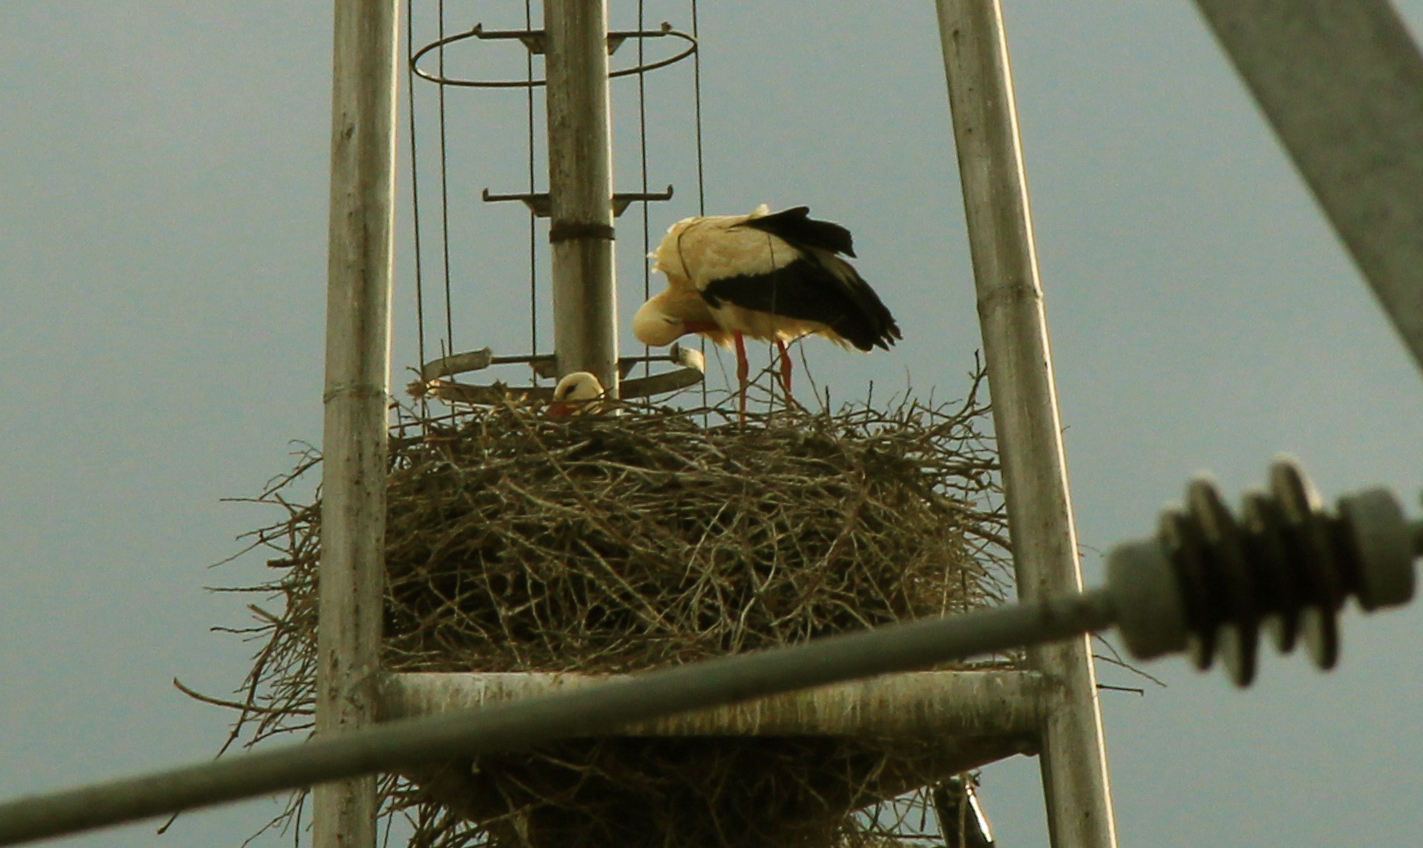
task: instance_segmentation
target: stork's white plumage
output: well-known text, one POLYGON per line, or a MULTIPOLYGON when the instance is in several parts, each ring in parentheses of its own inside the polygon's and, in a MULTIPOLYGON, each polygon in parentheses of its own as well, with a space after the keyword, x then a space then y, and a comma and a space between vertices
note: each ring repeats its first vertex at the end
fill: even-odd
POLYGON ((554 390, 553 399, 547 408, 546 413, 551 416, 565 416, 597 411, 597 403, 603 396, 605 390, 598 378, 590 372, 578 371, 565 375, 557 384, 554 390))
POLYGON ((782 380, 790 396, 790 361, 784 344, 807 335, 821 335, 844 347, 868 351, 875 347, 886 349, 902 336, 896 322, 874 291, 840 254, 855 257, 850 231, 838 224, 809 218, 809 207, 796 207, 772 214, 764 204, 748 215, 691 217, 673 224, 656 251, 654 268, 667 276, 668 288, 645 303, 633 318, 634 336, 653 347, 669 344, 686 333, 700 333, 723 347, 736 348, 743 413, 748 366, 743 337, 774 342, 780 351, 782 380))

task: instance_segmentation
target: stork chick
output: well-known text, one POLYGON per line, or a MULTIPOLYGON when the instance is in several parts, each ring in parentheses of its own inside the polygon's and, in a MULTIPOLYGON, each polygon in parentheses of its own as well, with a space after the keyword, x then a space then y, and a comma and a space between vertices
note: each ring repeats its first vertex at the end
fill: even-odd
POLYGON ((605 390, 596 376, 590 372, 579 371, 570 373, 561 378, 554 389, 553 399, 546 409, 546 415, 558 417, 582 414, 586 412, 597 412, 605 390))

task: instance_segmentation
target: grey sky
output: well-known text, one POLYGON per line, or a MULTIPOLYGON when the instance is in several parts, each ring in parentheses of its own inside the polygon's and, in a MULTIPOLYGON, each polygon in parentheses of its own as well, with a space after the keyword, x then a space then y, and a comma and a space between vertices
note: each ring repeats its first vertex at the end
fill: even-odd
MULTIPOLYGON (((207 628, 244 624, 243 598, 204 593, 204 585, 249 583, 264 576, 256 559, 207 571, 268 514, 218 499, 248 495, 289 465, 288 439, 320 439, 330 6, 254 0, 239 4, 9 0, 0 12, 0 394, 8 402, 0 453, 0 798, 204 758, 224 739, 227 715, 183 698, 170 679, 222 694, 240 683, 251 647, 207 628)), ((1231 497, 1258 485, 1277 451, 1297 455, 1327 496, 1380 483, 1397 489, 1416 513, 1423 463, 1416 447, 1423 383, 1189 2, 1009 1, 1008 27, 1080 536, 1089 583, 1100 578, 1098 551, 1147 533, 1193 472, 1211 470, 1231 497)), ((956 397, 979 344, 933 4, 701 4, 708 212, 803 204, 854 229, 861 269, 898 317, 906 339, 894 352, 852 357, 816 340, 805 345, 815 378, 842 398, 898 389, 956 397)), ((1416 845, 1423 809, 1408 801, 1423 788, 1423 611, 1417 606, 1368 618, 1346 614, 1341 669, 1319 676, 1302 657, 1266 657, 1259 684, 1237 693, 1219 672, 1199 677, 1176 658, 1149 667, 1171 686, 1102 699, 1122 845, 1416 845)), ((527 348, 527 226, 517 207, 479 204, 478 190, 522 191, 527 182, 522 94, 457 92, 449 95, 455 347, 527 348)), ((696 209, 690 75, 684 67, 648 80, 650 185, 677 184, 677 200, 651 209, 653 236, 696 209)), ((236 846, 274 807, 262 801, 185 817, 161 839, 148 823, 64 844, 236 846)), ((987 769, 983 796, 1004 845, 1045 845, 1035 761, 1020 759, 987 769)), ((409 214, 400 229, 395 383, 416 360, 409 214)), ((615 84, 618 189, 638 190, 635 82, 615 84)), ((623 323, 641 300, 640 215, 619 222, 623 323)), ((522 4, 446 2, 451 28, 519 26, 522 4)), ((431 185, 434 89, 419 86, 422 191, 431 185)), ((518 77, 523 57, 510 46, 469 58, 471 71, 518 77)), ((648 21, 690 26, 685 4, 648 2, 648 21)), ((631 26, 635 4, 613 0, 616 27, 631 26)), ((1401 4, 1416 33, 1423 25, 1423 1, 1401 4)), ((417 39, 430 38, 433 3, 423 4, 417 39)), ((1135 686, 1131 677, 1106 669, 1104 681, 1135 686)))

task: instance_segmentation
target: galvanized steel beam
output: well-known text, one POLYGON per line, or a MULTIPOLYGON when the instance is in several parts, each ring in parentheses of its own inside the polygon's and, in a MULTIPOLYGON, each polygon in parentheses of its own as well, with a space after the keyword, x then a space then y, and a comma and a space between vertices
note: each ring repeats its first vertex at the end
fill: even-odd
POLYGON ((555 352, 559 376, 586 370, 596 375, 611 397, 618 397, 617 304, 614 259, 613 177, 608 79, 607 0, 544 0, 547 90, 550 222, 555 352))
MULTIPOLYGON (((399 5, 395 0, 339 0, 335 3, 326 365, 324 399, 323 480, 316 714, 316 738, 332 739, 375 723, 375 684, 379 678, 386 499, 386 459, 391 333, 390 307, 394 256, 395 128, 399 57, 396 49, 399 5)), ((315 787, 314 798, 314 842, 317 848, 359 848, 375 844, 376 789, 374 776, 349 775, 343 782, 315 787)))
MULTIPOLYGON (((1035 753, 1038 724, 1042 718, 1046 691, 1040 674, 1023 671, 935 671, 888 675, 669 716, 619 727, 614 734, 630 736, 735 736, 806 735, 922 737, 974 736, 1011 737, 1020 741, 1020 753, 1035 753)), ((594 675, 563 673, 405 673, 388 675, 381 688, 381 719, 385 721, 445 714, 471 708, 629 680, 629 675, 594 675)))
POLYGON ((1423 369, 1423 57, 1388 0, 1196 0, 1198 6, 1418 364, 1423 369))
MULTIPOLYGON (((938 0, 937 6, 995 426, 1020 599, 1038 600, 1082 591, 1042 291, 1039 278, 1006 39, 999 0, 938 0)), ((1054 848, 1114 848, 1116 841, 1101 720, 1090 645, 1086 636, 1028 650, 1030 665, 1058 684, 1060 696, 1043 723, 1041 764, 1051 840, 1054 848)))

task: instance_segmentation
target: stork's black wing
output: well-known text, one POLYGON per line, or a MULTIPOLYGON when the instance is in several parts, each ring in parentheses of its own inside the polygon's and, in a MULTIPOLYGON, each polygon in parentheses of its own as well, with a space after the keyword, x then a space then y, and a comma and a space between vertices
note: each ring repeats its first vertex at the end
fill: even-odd
POLYGON ((741 275, 712 281, 701 292, 713 309, 726 302, 751 310, 825 324, 860 350, 867 351, 876 346, 885 349, 902 337, 897 323, 874 291, 848 264, 833 257, 828 257, 838 265, 832 270, 812 256, 804 256, 767 274, 741 275))
POLYGON ((852 235, 848 229, 832 222, 810 219, 808 207, 800 206, 764 216, 749 218, 743 225, 774 235, 799 248, 817 248, 854 257, 852 235))

